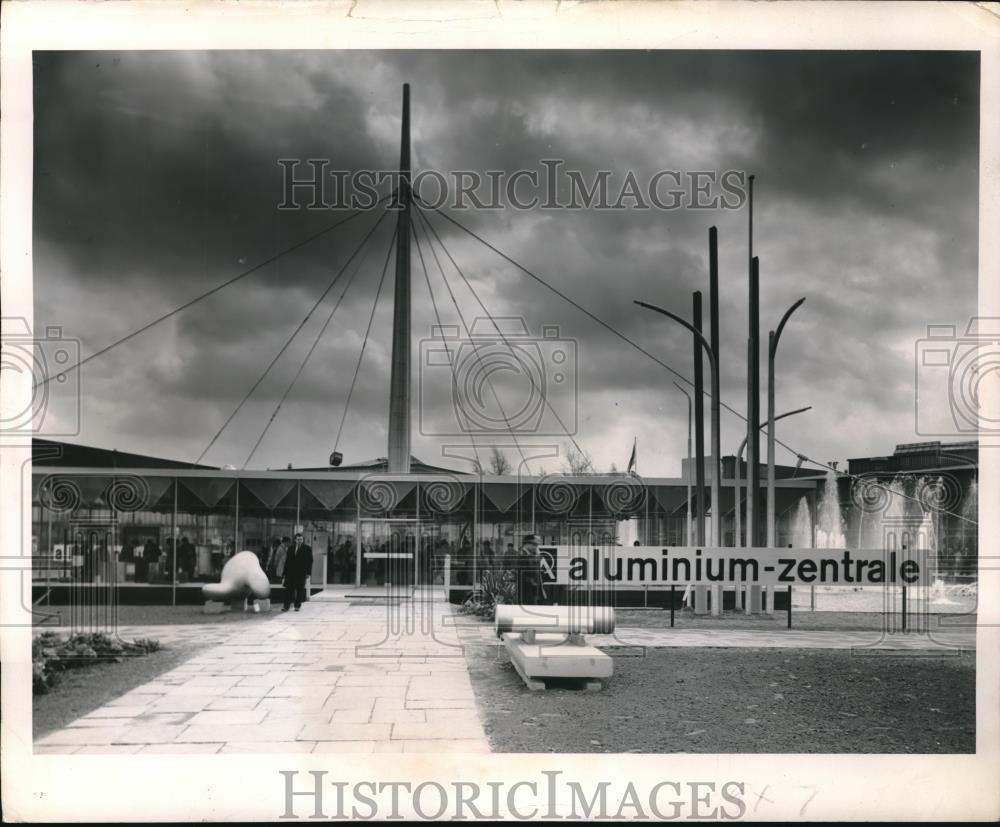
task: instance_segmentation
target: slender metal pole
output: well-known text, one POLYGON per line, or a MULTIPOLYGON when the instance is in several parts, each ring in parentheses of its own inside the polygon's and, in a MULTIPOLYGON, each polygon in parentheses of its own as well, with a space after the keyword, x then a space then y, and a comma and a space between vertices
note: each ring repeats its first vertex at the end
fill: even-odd
POLYGON ((705 542, 705 533, 704 518, 706 510, 705 495, 704 407, 704 392, 702 340, 702 295, 700 291, 694 291, 692 309, 693 315, 694 372, 695 452, 695 500, 696 504, 695 519, 696 543, 702 546, 705 542))
MULTIPOLYGON (((356 527, 355 558, 356 556, 355 573, 355 586, 360 588, 361 584, 362 570, 363 546, 361 532, 361 517, 360 500, 357 495, 358 491, 356 486, 355 493, 356 512, 355 513, 356 527)), ((449 595, 446 590, 446 602, 449 595)), ((447 581, 444 582, 447 590, 447 581)))
POLYGON ((233 543, 234 541, 233 554, 237 553, 239 549, 239 498, 240 482, 238 474, 235 483, 236 490, 235 499, 235 505, 234 522, 235 522, 233 543))
MULTIPOLYGON (((749 443, 754 429, 752 405, 753 384, 752 372, 754 330, 753 329, 753 245, 754 175, 748 175, 748 272, 749 296, 748 300, 749 314, 748 320, 750 328, 748 337, 747 360, 747 417, 746 438, 749 443)), ((750 484, 752 477, 749 464, 754 455, 748 454, 747 478, 748 486, 746 501, 746 537, 743 545, 750 547, 755 545, 751 538, 751 528, 753 524, 750 513, 754 501, 750 484)), ((742 480, 742 469, 740 475, 742 480)))
POLYGON ((689 395, 688 397, 688 421, 687 444, 688 471, 685 476, 686 480, 687 512, 687 542, 689 546, 694 545, 693 528, 693 517, 691 507, 692 489, 691 484, 692 446, 693 404, 689 395))
POLYGON ((713 546, 723 546, 721 505, 720 496, 721 474, 721 438, 720 433, 721 411, 720 388, 721 383, 720 368, 720 336, 719 305, 718 232, 715 226, 709 228, 709 272, 710 350, 713 363, 712 376, 712 394, 710 402, 711 433, 712 479, 712 491, 711 512, 713 516, 713 546))
POLYGON ((687 542, 689 546, 694 546, 694 523, 691 512, 691 427, 693 423, 694 413, 692 409, 691 397, 689 395, 688 400, 688 472, 683 476, 687 484, 687 542))
POLYGON ((472 573, 473 583, 478 586, 479 580, 478 572, 480 536, 479 531, 479 494, 480 486, 476 485, 474 489, 473 504, 473 560, 472 573))
POLYGON ((687 472, 685 473, 687 505, 686 538, 686 543, 689 547, 694 545, 692 513, 692 488, 690 479, 692 460, 692 400, 690 395, 676 380, 673 384, 687 397, 688 409, 687 452, 687 472))
POLYGON ((768 394, 767 477, 767 547, 775 547, 776 514, 775 499, 775 414, 775 363, 776 351, 782 330, 793 312, 805 302, 804 296, 791 306, 785 313, 776 329, 769 332, 768 351, 768 394))
POLYGON ((396 205, 398 209, 392 350, 390 385, 390 405, 388 435, 388 473, 409 473, 411 457, 410 389, 411 355, 410 232, 411 191, 409 83, 403 86, 399 181, 396 205))
POLYGON ((171 605, 176 606, 176 595, 178 555, 177 521, 178 499, 178 482, 176 477, 173 481, 173 503, 171 529, 173 550, 172 548, 172 598, 171 605))
MULTIPOLYGON (((742 441, 736 458, 734 476, 734 496, 736 525, 735 530, 735 547, 744 547, 742 519, 743 511, 743 497, 742 493, 743 481, 742 456, 749 437, 749 430, 742 441)), ((750 343, 748 338, 747 347, 747 363, 749 366, 750 354, 750 343)), ((749 409, 749 381, 748 383, 748 411, 749 409)))
POLYGON ((420 504, 420 483, 418 479, 415 486, 415 541, 414 554, 412 566, 414 587, 421 585, 419 576, 423 573, 419 570, 419 564, 421 556, 421 548, 422 530, 420 504))
MULTIPOLYGON (((739 467, 742 463, 743 453, 747 445, 747 440, 745 437, 740 445, 736 459, 736 478, 734 482, 734 486, 739 496, 739 488, 742 483, 742 474, 739 467)), ((770 423, 769 432, 773 430, 773 422, 776 422, 784 418, 811 410, 811 406, 805 406, 805 407, 786 412, 776 416, 769 416, 770 423)), ((739 519, 739 510, 737 507, 737 519, 739 519)), ((761 425, 762 429, 767 426, 767 423, 761 425)))
POLYGON ((759 545, 759 507, 760 489, 759 437, 760 421, 759 398, 759 259, 755 257, 751 260, 750 287, 750 362, 748 372, 750 398, 748 416, 749 421, 748 436, 748 478, 747 547, 755 547, 759 545))
POLYGON ((775 509, 774 505, 775 491, 775 443, 774 430, 775 383, 774 381, 775 331, 771 330, 768 335, 768 401, 767 413, 768 431, 767 435, 766 524, 766 546, 772 549, 775 545, 775 509))
MULTIPOLYGON (((690 323, 673 313, 657 306, 636 300, 635 304, 660 313, 674 320, 692 332, 708 357, 713 378, 713 393, 718 393, 718 378, 717 361, 709 342, 702 333, 700 328, 701 314, 701 293, 695 290, 694 298, 695 324, 690 323)), ((703 393, 700 368, 701 358, 695 358, 696 371, 695 406, 695 424, 696 452, 700 452, 696 460, 699 473, 698 487, 703 495, 704 485, 704 446, 703 427, 703 393)), ((721 462, 717 455, 714 462, 712 485, 712 493, 716 507, 713 508, 711 529, 713 546, 718 542, 720 526, 718 500, 721 462)), ((704 522, 702 518, 698 527, 699 544, 704 544, 704 522)), ((714 426, 718 429, 719 423, 715 421, 714 426)))
POLYGON ((721 475, 720 438, 720 422, 718 401, 720 394, 720 383, 718 359, 716 353, 713 349, 709 354, 712 373, 712 413, 711 424, 713 451, 711 490, 711 546, 722 546, 721 523, 721 506, 720 497, 721 475))

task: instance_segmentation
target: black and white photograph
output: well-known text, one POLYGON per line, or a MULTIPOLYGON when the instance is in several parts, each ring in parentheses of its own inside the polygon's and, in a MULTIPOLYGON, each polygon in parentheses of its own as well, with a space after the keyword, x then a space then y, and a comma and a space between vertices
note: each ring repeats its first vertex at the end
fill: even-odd
MULTIPOLYGON (((98 46, 82 2, 80 44, 68 36, 18 48, 17 80, 8 72, 5 117, 17 117, 22 203, 4 198, 3 414, 5 708, 17 707, 18 754, 118 786, 200 771, 121 819, 752 819, 997 817, 996 560, 996 453, 1000 448, 1000 321, 995 252, 983 246, 986 202, 996 203, 996 97, 985 98, 1000 27, 990 10, 928 3, 928 15, 953 11, 954 35, 933 47, 916 38, 795 47, 762 36, 712 45, 609 39, 602 47, 480 41, 495 4, 469 3, 464 24, 414 3, 413 34, 377 2, 360 3, 324 45, 284 46, 279 30, 225 41, 140 34, 98 46), (916 761, 941 762, 938 782, 979 787, 957 801, 889 779, 916 761), (794 767, 819 777, 813 786, 768 778, 759 758, 794 767), (864 765, 885 774, 886 799, 863 809, 864 765), (222 799, 171 801, 212 781, 218 768, 222 799), (857 760, 858 801, 837 768, 857 760)), ((13 818, 108 818, 107 801, 38 809, 47 773, 39 763, 26 777, 13 818)), ((562 12, 600 26, 608 4, 568 4, 562 12)), ((498 14, 540 14, 543 4, 497 2, 498 14)), ((15 738, 4 714, 6 765, 15 738)))

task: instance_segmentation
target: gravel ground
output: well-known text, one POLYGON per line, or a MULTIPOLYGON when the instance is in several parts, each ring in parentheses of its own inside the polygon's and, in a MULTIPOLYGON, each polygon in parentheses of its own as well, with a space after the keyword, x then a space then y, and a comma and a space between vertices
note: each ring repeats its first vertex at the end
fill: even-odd
MULTIPOLYGON (((779 611, 772 614, 748 615, 743 612, 728 611, 718 618, 707 615, 695 616, 691 610, 676 610, 675 615, 675 628, 772 630, 787 629, 787 611, 779 611)), ((882 612, 849 612, 821 611, 813 612, 793 609, 792 629, 823 631, 882 629, 884 620, 882 612)), ((619 609, 614 610, 616 626, 657 629, 670 627, 670 614, 668 610, 656 609, 619 609)), ((955 628, 959 626, 976 626, 976 614, 949 615, 937 614, 930 619, 931 628, 955 628)))
POLYGON ((486 733, 497 752, 620 753, 970 753, 975 751, 975 654, 943 657, 854 656, 849 651, 745 649, 652 649, 639 658, 615 654, 615 675, 600 693, 555 687, 539 693, 527 690, 501 647, 474 644, 465 648, 486 733))

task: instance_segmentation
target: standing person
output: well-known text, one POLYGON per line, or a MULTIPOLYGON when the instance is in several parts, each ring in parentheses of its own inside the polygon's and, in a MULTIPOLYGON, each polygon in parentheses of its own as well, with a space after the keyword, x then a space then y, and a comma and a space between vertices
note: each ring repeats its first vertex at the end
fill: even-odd
POLYGON ((120 562, 124 564, 122 574, 122 579, 128 583, 128 568, 129 564, 133 564, 133 581, 135 578, 134 574, 135 560, 135 549, 136 543, 133 539, 129 539, 124 542, 118 558, 120 562))
POLYGON ((134 546, 133 553, 135 561, 134 581, 137 583, 144 582, 148 579, 149 562, 145 556, 148 543, 141 547, 136 542, 134 546))
POLYGON ((523 606, 542 605, 547 597, 542 577, 541 560, 538 549, 538 540, 536 535, 530 534, 525 536, 522 542, 522 547, 514 559, 514 570, 518 602, 523 606))
POLYGON ((196 551, 194 546, 186 536, 182 536, 178 552, 178 558, 180 567, 185 577, 185 582, 190 582, 194 580, 196 564, 196 551))
POLYGON ((273 562, 276 551, 281 542, 276 537, 271 540, 269 544, 263 546, 259 558, 262 570, 267 574, 270 579, 273 571, 273 562))
POLYGON ((161 551, 156 541, 152 538, 148 538, 145 544, 143 554, 143 558, 146 569, 146 580, 150 581, 150 573, 154 574, 153 581, 158 581, 158 562, 161 555, 161 551))
POLYGON ((287 612, 294 599, 295 611, 299 611, 306 596, 306 581, 311 573, 313 562, 312 547, 304 543, 304 535, 298 531, 295 535, 294 546, 288 551, 284 566, 283 584, 285 588, 285 597, 282 611, 287 612))
POLYGON ((487 539, 482 543, 481 554, 482 564, 484 568, 491 570, 495 567, 495 560, 494 551, 492 547, 491 541, 487 539))
POLYGON ((164 563, 164 573, 167 577, 169 582, 173 582, 175 578, 176 556, 176 538, 172 536, 165 540, 163 559, 164 563))
POLYGON ((281 540, 275 551, 271 561, 272 569, 272 577, 275 582, 282 582, 288 554, 288 549, 291 543, 291 539, 285 535, 281 540))
POLYGON ((462 541, 459 551, 454 562, 456 563, 457 575, 455 582, 461 585, 472 585, 472 575, 473 547, 471 541, 466 537, 462 541))
POLYGON ((213 545, 211 549, 210 559, 212 571, 211 576, 215 579, 220 578, 223 561, 224 541, 220 538, 218 541, 219 545, 213 545))

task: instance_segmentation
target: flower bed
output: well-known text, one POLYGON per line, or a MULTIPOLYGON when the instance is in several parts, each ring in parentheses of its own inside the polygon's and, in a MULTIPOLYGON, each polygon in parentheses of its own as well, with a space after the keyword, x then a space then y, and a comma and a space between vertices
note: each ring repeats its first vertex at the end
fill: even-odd
POLYGON ((58 681, 60 673, 66 670, 84 667, 101 663, 116 663, 126 657, 146 655, 161 648, 157 640, 141 639, 130 642, 116 639, 104 633, 76 634, 66 637, 48 631, 36 637, 32 643, 33 677, 33 694, 44 694, 49 692, 58 681))

